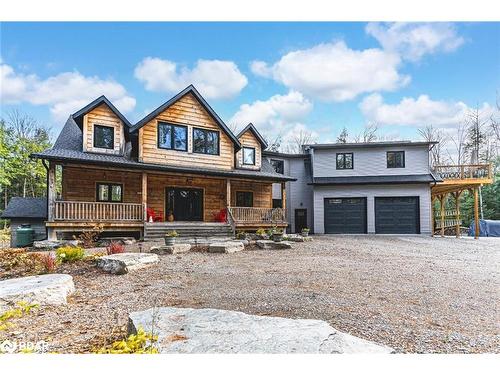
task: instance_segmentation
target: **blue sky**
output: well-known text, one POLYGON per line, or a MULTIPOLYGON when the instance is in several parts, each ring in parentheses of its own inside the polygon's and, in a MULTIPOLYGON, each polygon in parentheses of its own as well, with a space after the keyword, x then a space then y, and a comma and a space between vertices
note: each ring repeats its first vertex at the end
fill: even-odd
POLYGON ((333 141, 344 125, 352 136, 362 131, 367 123, 376 123, 381 137, 409 139, 417 138, 417 128, 430 124, 450 130, 460 121, 469 107, 480 106, 486 115, 493 111, 500 85, 500 23, 377 24, 336 22, 332 23, 1 23, 1 104, 2 117, 16 107, 52 127, 55 136, 68 115, 103 93, 134 123, 189 84, 194 83, 226 123, 242 128, 250 120, 267 136, 281 135, 287 141, 300 131, 310 131, 319 142, 333 141))

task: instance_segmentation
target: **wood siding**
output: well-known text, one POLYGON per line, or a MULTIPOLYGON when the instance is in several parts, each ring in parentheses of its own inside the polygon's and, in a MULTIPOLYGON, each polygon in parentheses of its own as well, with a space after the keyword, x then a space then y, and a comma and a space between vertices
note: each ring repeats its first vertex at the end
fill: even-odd
POLYGON ((260 170, 261 166, 261 156, 262 158, 261 146, 259 142, 255 137, 252 131, 248 130, 240 136, 239 140, 243 148, 244 147, 250 147, 255 149, 255 165, 247 165, 243 164, 243 149, 239 150, 236 155, 237 165, 238 168, 250 169, 255 170, 260 170))
POLYGON ((231 206, 236 206, 236 192, 240 191, 253 192, 253 207, 268 208, 272 208, 272 183, 260 183, 249 181, 237 181, 231 180, 231 206))
POLYGON ((124 172, 115 170, 93 169, 89 169, 78 167, 63 166, 62 189, 62 200, 71 201, 75 201, 96 202, 96 183, 101 182, 118 183, 123 185, 123 203, 141 203, 142 177, 141 172, 124 172))
POLYGON ((83 121, 83 151, 113 154, 120 154, 123 152, 125 141, 123 123, 106 104, 102 104, 85 115, 83 121), (94 148, 94 125, 100 125, 109 126, 114 128, 114 149, 94 148))
POLYGON ((194 167, 230 170, 234 168, 234 145, 230 139, 222 130, 200 103, 191 94, 187 94, 155 118, 142 127, 139 131, 139 158, 141 162, 188 167, 194 167), (163 121, 187 126, 188 152, 162 149, 157 148, 157 127, 158 121, 163 121), (219 155, 210 155, 195 153, 192 152, 192 139, 193 127, 219 131, 219 155))

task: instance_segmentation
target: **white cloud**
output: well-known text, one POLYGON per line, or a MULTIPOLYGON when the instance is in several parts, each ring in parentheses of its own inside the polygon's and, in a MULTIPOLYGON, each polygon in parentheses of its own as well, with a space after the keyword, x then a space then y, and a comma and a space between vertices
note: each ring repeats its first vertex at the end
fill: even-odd
POLYGON ((251 69, 255 74, 272 78, 290 88, 325 101, 346 101, 354 98, 359 94, 377 91, 393 91, 409 83, 410 77, 401 74, 397 71, 401 61, 397 54, 377 49, 356 50, 350 49, 343 41, 333 43, 321 44, 308 49, 294 51, 282 56, 280 60, 270 66, 261 61, 254 61, 251 65, 251 69))
POLYGON ((212 60, 198 60, 194 68, 190 69, 182 66, 179 70, 176 63, 168 60, 164 60, 159 58, 146 57, 136 66, 134 74, 137 79, 144 83, 147 90, 161 92, 177 92, 192 84, 208 99, 218 99, 231 98, 235 96, 247 85, 248 81, 246 77, 240 72, 236 64, 232 61, 212 60))
POLYGON ((378 40, 385 50, 400 54, 403 59, 414 61, 420 60, 424 55, 439 52, 451 52, 455 50, 464 43, 464 39, 458 35, 456 30, 453 24, 447 23, 369 23, 366 27, 366 32, 378 40))
MULTIPOLYGON (((372 121, 380 125, 424 126, 429 125, 441 127, 451 127, 463 121, 469 108, 464 102, 450 102, 433 100, 427 95, 421 95, 417 98, 405 97, 397 104, 386 104, 380 94, 373 94, 364 98, 359 106, 363 114, 368 121, 372 121)), ((481 110, 486 117, 494 110, 488 103, 484 103, 481 110)))
POLYGON ((16 72, 11 66, 3 63, 0 66, 0 96, 2 103, 11 104, 26 102, 36 105, 49 105, 51 113, 57 121, 63 121, 70 114, 84 106, 101 95, 104 95, 115 104, 120 111, 129 112, 134 109, 136 102, 135 98, 131 97, 122 85, 111 79, 102 79, 96 76, 85 76, 77 72, 64 72, 43 80, 34 74, 28 75, 16 72))

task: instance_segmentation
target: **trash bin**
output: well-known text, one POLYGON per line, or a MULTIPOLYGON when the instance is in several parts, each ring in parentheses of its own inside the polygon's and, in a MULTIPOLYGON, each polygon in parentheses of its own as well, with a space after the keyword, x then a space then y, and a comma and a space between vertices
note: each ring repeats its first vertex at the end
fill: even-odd
POLYGON ((16 231, 16 247, 27 247, 32 245, 34 241, 34 229, 30 227, 32 226, 29 224, 20 224, 22 225, 18 227, 16 231))

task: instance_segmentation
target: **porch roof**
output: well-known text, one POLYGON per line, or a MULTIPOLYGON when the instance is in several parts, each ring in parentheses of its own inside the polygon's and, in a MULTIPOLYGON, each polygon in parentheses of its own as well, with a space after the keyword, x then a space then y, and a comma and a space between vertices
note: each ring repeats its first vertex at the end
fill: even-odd
POLYGON ((427 183, 437 182, 441 180, 431 174, 421 174, 417 175, 388 175, 366 176, 353 176, 331 177, 315 177, 310 185, 331 185, 366 184, 379 184, 394 183, 396 184, 427 183))
POLYGON ((55 148, 32 154, 31 157, 41 159, 64 162, 76 162, 76 163, 126 168, 141 170, 162 171, 226 177, 241 178, 247 178, 272 181, 295 181, 295 178, 276 173, 271 164, 265 159, 262 160, 262 166, 260 171, 238 169, 228 170, 221 170, 205 168, 172 166, 155 164, 139 162, 122 156, 101 154, 79 151, 81 150, 71 150, 53 147, 55 148))

